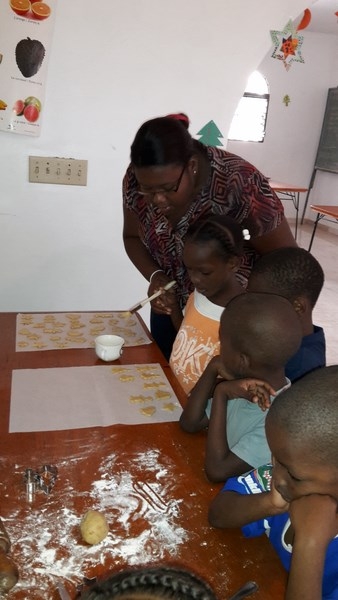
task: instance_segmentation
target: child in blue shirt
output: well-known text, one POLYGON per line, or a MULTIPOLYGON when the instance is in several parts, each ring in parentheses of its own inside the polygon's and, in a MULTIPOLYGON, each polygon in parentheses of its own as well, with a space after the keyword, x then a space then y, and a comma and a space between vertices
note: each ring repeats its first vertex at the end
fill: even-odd
POLYGON ((270 457, 270 451, 266 439, 264 427, 266 412, 260 408, 262 402, 264 410, 274 401, 274 397, 290 384, 284 372, 286 362, 295 354, 301 343, 302 332, 298 318, 290 302, 276 294, 244 293, 237 296, 228 303, 222 314, 220 324, 220 356, 213 357, 190 393, 180 418, 180 425, 186 431, 192 433, 208 427, 206 447, 205 472, 210 481, 224 481, 228 478, 243 473, 268 461, 270 457))
POLYGON ((317 370, 305 376, 275 399, 266 417, 266 435, 272 454, 272 465, 268 465, 236 478, 229 479, 211 504, 209 512, 209 521, 212 526, 223 528, 242 527, 245 536, 257 536, 265 531, 280 557, 285 568, 290 571, 285 599, 290 600, 338 600, 338 434, 338 364, 317 370))
POLYGON ((324 275, 322 267, 313 255, 303 248, 295 247, 284 247, 273 251, 259 258, 255 264, 249 278, 247 289, 252 292, 279 294, 291 302, 301 323, 303 335, 301 346, 297 352, 287 363, 285 367, 285 375, 293 382, 314 369, 326 366, 326 346, 324 332, 322 328, 313 324, 312 313, 324 283, 324 275))

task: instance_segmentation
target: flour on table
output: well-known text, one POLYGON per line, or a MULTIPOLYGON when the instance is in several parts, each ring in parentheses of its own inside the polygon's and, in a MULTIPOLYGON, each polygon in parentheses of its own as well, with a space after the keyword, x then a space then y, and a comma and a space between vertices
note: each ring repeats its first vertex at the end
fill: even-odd
MULTIPOLYGON (((8 595, 8 600, 14 600, 25 592, 30 600, 50 600, 55 597, 55 589, 58 579, 62 580, 71 594, 75 595, 76 586, 86 577, 95 577, 95 567, 99 565, 102 573, 105 566, 113 563, 114 567, 159 561, 177 554, 179 546, 188 539, 188 532, 180 526, 180 506, 182 499, 174 497, 172 489, 174 478, 171 464, 162 464, 160 454, 156 449, 132 454, 128 458, 134 474, 120 468, 118 455, 112 454, 102 459, 89 490, 78 493, 74 491, 70 480, 62 477, 63 467, 72 463, 78 469, 85 469, 86 456, 71 458, 57 465, 59 474, 56 486, 43 505, 36 508, 23 500, 21 508, 4 520, 12 542, 12 558, 18 565, 20 576, 19 582, 8 595), (83 509, 79 512, 76 507, 79 495, 83 506, 102 512, 106 517, 110 527, 109 535, 98 545, 88 546, 83 543, 79 531, 79 526, 83 513, 83 509), (139 479, 135 472, 141 474, 139 479)), ((21 465, 16 465, 16 470, 23 471, 21 465)))

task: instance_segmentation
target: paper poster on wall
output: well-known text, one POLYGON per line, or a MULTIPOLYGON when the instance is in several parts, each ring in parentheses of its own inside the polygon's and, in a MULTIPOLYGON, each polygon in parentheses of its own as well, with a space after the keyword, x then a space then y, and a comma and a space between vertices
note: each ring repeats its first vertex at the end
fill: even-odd
POLYGON ((296 28, 290 19, 282 31, 272 30, 270 33, 274 48, 271 57, 278 60, 282 61, 286 70, 289 70, 293 62, 305 63, 301 53, 301 49, 304 39, 304 37, 298 34, 298 28, 296 28))
POLYGON ((48 0, 44 2, 32 0, 0 0, 0 131, 36 136, 40 135, 43 115, 48 61, 49 59, 55 16, 56 0, 48 0))

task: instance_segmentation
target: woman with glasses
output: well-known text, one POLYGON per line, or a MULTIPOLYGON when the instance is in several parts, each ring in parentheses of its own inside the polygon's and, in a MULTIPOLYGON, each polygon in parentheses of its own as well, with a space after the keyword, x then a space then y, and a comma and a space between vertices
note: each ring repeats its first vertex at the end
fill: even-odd
POLYGON ((257 256, 283 246, 297 246, 284 214, 282 203, 270 187, 268 181, 255 167, 239 157, 217 147, 207 146, 192 138, 188 130, 189 120, 185 114, 150 119, 139 128, 131 147, 131 161, 123 181, 124 228, 123 236, 126 252, 135 266, 149 282, 149 295, 172 280, 176 280, 176 286, 152 302, 150 320, 151 334, 168 360, 176 333, 170 315, 177 302, 182 310, 193 288, 182 259, 185 238, 189 225, 205 214, 225 214, 234 219, 250 232, 250 241, 246 240, 244 254, 238 276, 244 287, 257 256))

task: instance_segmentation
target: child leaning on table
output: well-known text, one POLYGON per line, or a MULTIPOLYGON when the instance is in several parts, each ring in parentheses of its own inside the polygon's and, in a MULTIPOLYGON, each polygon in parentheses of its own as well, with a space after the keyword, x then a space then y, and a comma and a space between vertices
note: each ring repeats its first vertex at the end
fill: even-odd
POLYGON ((302 334, 299 320, 290 302, 281 296, 270 294, 246 293, 238 296, 231 300, 222 314, 220 324, 220 355, 211 360, 189 396, 180 419, 181 428, 189 432, 195 432, 208 427, 206 448, 205 471, 211 481, 224 481, 229 477, 243 473, 268 461, 270 457, 270 452, 267 444, 264 427, 266 411, 274 397, 290 384, 284 373, 284 365, 300 346, 302 334), (210 412, 210 397, 212 399, 210 412))
POLYGON ((313 324, 312 313, 324 283, 324 275, 322 267, 312 254, 303 248, 295 247, 285 247, 273 251, 259 258, 255 264, 249 278, 247 287, 248 291, 278 294, 286 298, 292 303, 301 323, 303 336, 301 345, 298 351, 287 363, 285 369, 286 376, 293 382, 314 369, 326 366, 326 343, 323 329, 313 324))
POLYGON ((290 571, 285 600, 338 600, 338 365, 316 370, 302 378, 275 400, 266 418, 266 433, 272 456, 272 466, 268 465, 237 478, 229 479, 222 490, 212 502, 209 512, 209 521, 212 526, 223 528, 241 527, 245 536, 250 537, 266 533, 281 559, 285 568, 290 571))

